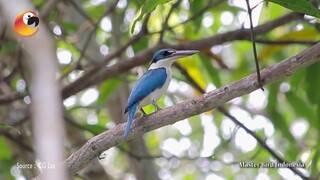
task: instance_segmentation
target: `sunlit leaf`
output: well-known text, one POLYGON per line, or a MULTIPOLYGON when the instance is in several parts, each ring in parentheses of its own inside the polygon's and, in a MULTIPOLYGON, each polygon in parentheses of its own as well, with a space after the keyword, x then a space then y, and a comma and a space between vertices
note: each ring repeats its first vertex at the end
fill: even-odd
POLYGON ((137 22, 141 20, 145 14, 149 13, 155 10, 158 5, 167 3, 172 0, 146 0, 145 2, 140 9, 139 15, 134 21, 131 28, 131 33, 135 32, 134 31, 135 26, 137 22))
POLYGON ((268 1, 279 4, 280 5, 287 8, 292 10, 293 11, 307 14, 312 16, 319 17, 320 17, 320 10, 317 9, 313 6, 308 1, 304 0, 268 0, 268 1))
POLYGON ((87 9, 88 14, 92 19, 97 20, 105 13, 106 9, 107 6, 103 5, 98 5, 100 6, 87 6, 86 11, 87 9))
POLYGON ((4 138, 2 137, 0 137, 0 150, 1 148, 0 155, 0 160, 9 159, 12 155, 12 151, 8 148, 6 147, 8 147, 6 143, 4 138))
POLYGON ((290 10, 288 9, 286 9, 279 5, 274 3, 265 3, 265 6, 262 7, 259 20, 259 24, 267 22, 281 16, 290 12, 290 10), (273 13, 270 13, 271 12, 273 13))
MULTIPOLYGON (((275 39, 275 41, 278 40, 290 40, 294 41, 301 40, 314 40, 319 36, 319 32, 315 29, 304 29, 297 31, 293 31, 284 35, 279 37, 280 38, 275 39)), ((271 57, 275 54, 283 50, 287 45, 278 45, 273 44, 265 46, 259 54, 259 60, 264 60, 269 57, 271 57)))
POLYGON ((186 69, 186 70, 189 74, 202 89, 205 89, 206 85, 206 81, 205 83, 201 70, 198 67, 199 62, 197 62, 193 59, 192 61, 190 58, 182 58, 179 60, 179 64, 186 69))

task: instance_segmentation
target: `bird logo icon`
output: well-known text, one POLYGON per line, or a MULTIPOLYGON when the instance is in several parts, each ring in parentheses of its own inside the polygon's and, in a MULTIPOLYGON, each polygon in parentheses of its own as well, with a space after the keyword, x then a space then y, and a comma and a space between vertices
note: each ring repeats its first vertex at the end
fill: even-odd
POLYGON ((14 24, 14 28, 17 34, 18 34, 23 37, 30 37, 37 33, 39 29, 38 28, 39 22, 39 18, 37 14, 35 12, 31 11, 24 11, 17 16, 14 24))

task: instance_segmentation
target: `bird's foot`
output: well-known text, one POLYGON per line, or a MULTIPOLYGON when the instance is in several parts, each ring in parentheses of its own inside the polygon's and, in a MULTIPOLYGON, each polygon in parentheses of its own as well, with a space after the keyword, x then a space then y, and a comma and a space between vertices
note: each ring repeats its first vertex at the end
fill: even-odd
POLYGON ((144 108, 140 108, 141 113, 142 111, 142 116, 143 116, 147 115, 143 109, 144 108))
POLYGON ((98 156, 98 160, 102 160, 106 158, 107 155, 104 153, 103 153, 98 156))

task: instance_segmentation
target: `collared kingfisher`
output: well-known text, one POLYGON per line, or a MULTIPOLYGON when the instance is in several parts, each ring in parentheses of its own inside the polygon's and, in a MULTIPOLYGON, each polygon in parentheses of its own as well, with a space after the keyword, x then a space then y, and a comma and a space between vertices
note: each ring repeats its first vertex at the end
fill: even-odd
POLYGON ((142 108, 147 105, 151 103, 159 110, 160 109, 156 102, 163 94, 167 89, 172 78, 171 65, 179 58, 180 58, 192 55, 200 51, 195 50, 182 50, 166 49, 162 49, 155 52, 151 61, 151 65, 146 73, 138 80, 131 93, 128 99, 125 111, 126 114, 128 111, 128 116, 126 128, 124 134, 125 138, 129 133, 132 122, 134 118, 135 113, 138 107, 145 114, 142 108))

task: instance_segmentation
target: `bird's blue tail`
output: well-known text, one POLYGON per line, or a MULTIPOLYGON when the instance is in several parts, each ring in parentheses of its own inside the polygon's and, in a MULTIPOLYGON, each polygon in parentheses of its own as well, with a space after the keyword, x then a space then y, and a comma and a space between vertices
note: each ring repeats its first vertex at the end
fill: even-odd
POLYGON ((124 137, 127 137, 130 131, 130 129, 132 122, 134 118, 135 113, 138 106, 138 103, 135 103, 131 105, 128 109, 128 116, 126 128, 124 133, 124 137))

